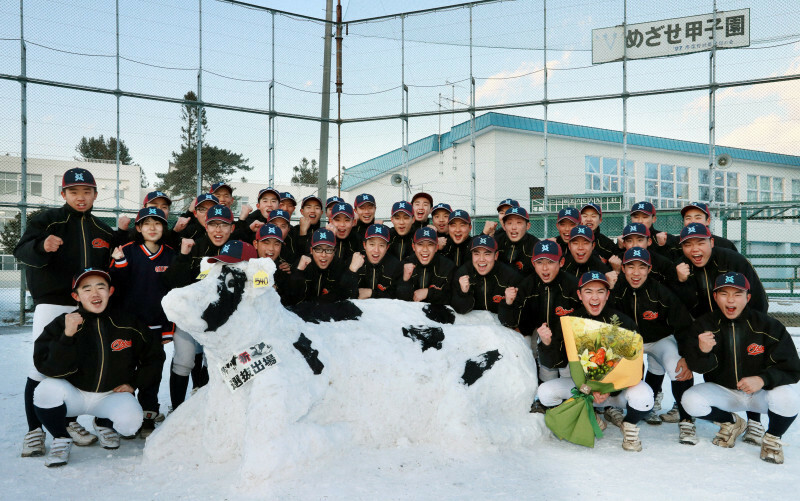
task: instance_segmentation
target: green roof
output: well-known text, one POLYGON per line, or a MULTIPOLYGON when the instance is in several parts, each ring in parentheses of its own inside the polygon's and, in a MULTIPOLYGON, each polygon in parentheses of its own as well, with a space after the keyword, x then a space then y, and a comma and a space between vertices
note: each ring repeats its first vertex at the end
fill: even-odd
MULTIPOLYGON (((343 172, 342 189, 348 190, 393 170, 403 165, 402 147, 385 154, 350 167, 343 172)), ((441 135, 434 134, 409 144, 409 163, 428 154, 445 150, 456 142, 469 136, 470 131, 469 120, 455 126, 448 132, 441 135)), ((639 134, 628 133, 628 146, 658 149, 700 155, 708 155, 708 144, 639 134)), ((622 144, 623 135, 621 131, 584 126, 552 121, 548 121, 548 134, 611 143, 622 144)), ((543 133, 544 120, 491 112, 475 117, 476 133, 491 127, 500 127, 508 129, 543 133)), ((736 159, 800 168, 800 157, 796 156, 730 147, 716 146, 717 155, 725 153, 736 159)))

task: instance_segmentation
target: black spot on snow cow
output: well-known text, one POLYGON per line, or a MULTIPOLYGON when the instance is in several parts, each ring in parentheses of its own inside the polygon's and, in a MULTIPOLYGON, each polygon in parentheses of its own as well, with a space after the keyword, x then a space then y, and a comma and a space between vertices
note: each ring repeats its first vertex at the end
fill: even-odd
POLYGON ((206 332, 211 331, 215 331, 227 322, 230 317, 237 309, 241 301, 245 288, 247 276, 243 270, 225 265, 218 278, 217 285, 218 300, 208 305, 201 317, 207 324, 206 332))
POLYGON ((312 342, 302 333, 301 334, 297 341, 293 345, 303 356, 309 366, 315 375, 321 374, 324 367, 324 365, 318 358, 319 351, 311 347, 312 342))
POLYGON ((324 322, 355 320, 361 317, 362 311, 354 304, 350 301, 340 301, 332 303, 303 302, 286 308, 296 314, 306 322, 317 324, 324 322))
POLYGON ((465 364, 465 369, 462 378, 463 383, 470 386, 478 380, 486 371, 490 370, 496 361, 502 359, 502 356, 497 349, 483 353, 474 359, 469 359, 465 364))
POLYGON ((426 304, 423 308, 423 312, 427 318, 435 322, 443 324, 453 324, 455 321, 455 312, 451 307, 439 304, 426 304))
POLYGON ((417 326, 402 327, 403 335, 420 344, 423 352, 430 348, 441 350, 443 342, 445 338, 444 333, 441 327, 430 327, 422 325, 417 326))

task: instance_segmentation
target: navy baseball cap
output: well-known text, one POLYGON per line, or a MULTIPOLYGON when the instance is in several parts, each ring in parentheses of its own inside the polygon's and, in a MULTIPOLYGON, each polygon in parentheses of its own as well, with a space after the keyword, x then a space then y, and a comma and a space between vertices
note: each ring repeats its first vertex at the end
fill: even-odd
POLYGON ((327 245, 335 247, 336 243, 336 240, 334 232, 330 230, 320 228, 313 232, 310 246, 313 248, 319 245, 327 245))
POLYGON ((430 241, 438 244, 438 239, 437 232, 431 228, 427 227, 423 227, 416 230, 413 240, 414 244, 424 241, 430 241))
POLYGON ((92 174, 87 170, 83 168, 72 168, 65 172, 62 178, 62 192, 66 187, 81 186, 88 186, 97 188, 95 180, 92 174))
POLYGON ((707 204, 702 202, 691 202, 681 209, 681 216, 684 216, 687 211, 691 209, 697 209, 705 213, 707 217, 710 217, 710 211, 707 204))
POLYGON ((449 215, 452 211, 452 209, 450 205, 446 203, 439 203, 433 207, 432 212, 433 213, 434 213, 438 210, 445 210, 448 214, 449 215))
POLYGON ((649 251, 643 248, 639 247, 633 247, 627 250, 624 254, 622 264, 624 265, 634 261, 639 261, 649 266, 652 266, 651 257, 649 251))
POLYGON ((206 221, 209 222, 215 220, 221 221, 225 222, 229 224, 233 224, 234 220, 231 210, 226 206, 219 204, 212 207, 208 210, 207 215, 206 221))
POLYGON ((225 243, 217 256, 213 256, 208 258, 209 263, 220 261, 231 264, 258 258, 258 255, 255 249, 251 244, 243 242, 239 240, 232 240, 225 243))
POLYGON ((314 195, 308 195, 302 199, 301 206, 301 208, 305 206, 308 202, 313 201, 315 201, 319 203, 320 207, 322 207, 322 200, 318 197, 314 195))
POLYGON ((274 219, 284 219, 287 223, 290 222, 290 215, 286 211, 279 209, 270 211, 268 218, 270 222, 274 219))
POLYGON ((371 224, 367 229, 365 233, 365 240, 372 238, 380 238, 388 243, 390 239, 390 229, 386 226, 382 224, 371 224))
POLYGON ((680 239, 679 243, 683 243, 685 241, 689 239, 696 238, 708 239, 713 238, 709 228, 705 225, 701 223, 691 223, 683 228, 680 233, 680 239))
POLYGON ((331 219, 335 218, 338 215, 343 214, 347 216, 348 218, 353 219, 354 217, 354 213, 353 208, 350 204, 345 202, 341 202, 334 205, 331 212, 331 219))
POLYGON ((630 210, 630 214, 633 214, 637 212, 641 212, 652 216, 656 216, 656 210, 653 204, 649 202, 645 201, 635 203, 630 210))
POLYGON ((82 279, 93 275, 103 277, 110 286, 111 280, 109 273, 101 269, 95 268, 85 268, 79 272, 75 275, 72 281, 72 290, 75 290, 78 285, 82 279))
POLYGON ((623 239, 628 236, 633 235, 638 235, 646 237, 650 237, 650 232, 648 228, 644 224, 640 223, 630 223, 624 227, 622 235, 623 239))
POLYGON ((215 205, 219 205, 219 201, 217 197, 210 193, 206 193, 198 196, 195 204, 195 208, 205 202, 211 202, 215 205))
POLYGON ((332 196, 327 199, 326 204, 326 209, 335 203, 341 203, 345 201, 341 198, 337 196, 332 196))
POLYGON ((410 203, 406 201, 400 201, 393 204, 391 212, 392 217, 399 212, 403 212, 410 216, 413 216, 410 203))
POLYGON ((580 279, 578 285, 579 289, 583 287, 587 284, 593 282, 598 282, 605 283, 606 287, 610 287, 609 283, 604 273, 597 271, 590 271, 583 274, 580 279))
POLYGON ((555 242, 547 240, 541 240, 535 244, 532 259, 533 262, 542 259, 547 259, 554 262, 559 262, 562 256, 561 246, 555 242))
POLYGON ((233 190, 233 189, 230 185, 225 182, 219 182, 211 185, 211 187, 209 191, 209 193, 213 193, 220 189, 220 188, 227 187, 231 192, 232 194, 233 190))
POLYGON ((428 200, 431 206, 433 206, 433 199, 431 195, 425 192, 419 192, 413 196, 411 200, 412 205, 414 201, 419 198, 424 198, 428 200))
POLYGON ((492 252, 496 252, 498 249, 497 243, 493 237, 488 235, 478 235, 472 238, 470 249, 471 251, 480 248, 486 249, 492 252))
POLYGON ((728 272, 719 275, 715 280, 714 291, 724 287, 732 287, 749 292, 750 290, 750 284, 747 278, 742 273, 736 272, 728 272))
POLYGON ((463 210, 454 210, 449 214, 448 223, 449 224, 455 220, 461 220, 467 223, 467 224, 471 224, 471 218, 468 212, 463 210))
POLYGON ((273 193, 271 194, 275 195, 276 199, 280 201, 281 199, 281 193, 276 189, 272 187, 266 187, 268 188, 261 189, 258 193, 257 197, 257 201, 261 201, 260 200, 264 195, 268 193, 273 193))
POLYGON ((526 222, 529 221, 529 216, 527 211, 523 207, 515 206, 517 207, 512 207, 506 211, 503 217, 503 221, 504 221, 511 216, 517 216, 523 218, 526 222))
POLYGON ((595 203, 587 203, 581 207, 580 212, 581 213, 588 208, 594 209, 601 217, 602 215, 602 209, 599 204, 595 203))
POLYGON ((503 207, 517 207, 519 206, 519 202, 513 199, 507 198, 500 202, 498 206, 497 205, 497 209, 498 213, 503 207))
POLYGON ((295 197, 289 192, 280 192, 279 201, 290 200, 296 207, 297 203, 295 197))
POLYGON ((139 224, 143 219, 150 217, 155 218, 161 220, 163 224, 167 224, 167 220, 164 212, 160 209, 153 207, 143 208, 138 211, 137 216, 135 220, 135 224, 139 224))
POLYGON ((146 194, 143 201, 143 206, 151 202, 156 199, 161 198, 165 199, 167 205, 171 206, 171 199, 164 193, 160 191, 153 191, 146 194))
POLYGON ((282 243, 284 242, 282 231, 276 225, 267 223, 261 226, 256 234, 256 240, 259 241, 270 239, 270 238, 278 240, 282 243))
POLYGON ((356 208, 357 208, 366 203, 370 203, 376 205, 375 199, 373 195, 364 193, 365 194, 358 195, 355 200, 354 204, 356 208))
POLYGON ((579 225, 571 229, 570 234, 570 241, 574 238, 580 237, 586 239, 591 242, 594 242, 594 238, 593 231, 588 227, 584 225, 579 225))
POLYGON ((564 219, 568 219, 573 222, 577 225, 580 224, 579 216, 579 212, 576 208, 572 207, 568 207, 560 210, 557 217, 557 223, 564 219))

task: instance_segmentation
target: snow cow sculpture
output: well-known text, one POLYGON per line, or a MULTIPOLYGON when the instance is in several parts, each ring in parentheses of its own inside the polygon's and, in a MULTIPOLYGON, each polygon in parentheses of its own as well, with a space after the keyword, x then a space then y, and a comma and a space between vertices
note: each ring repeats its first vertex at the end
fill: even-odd
POLYGON ((296 307, 293 312, 283 307, 271 284, 275 265, 268 258, 230 265, 204 265, 208 276, 193 285, 171 291, 162 302, 167 315, 204 345, 211 382, 183 404, 146 441, 145 460, 154 463, 192 457, 200 463, 240 463, 242 479, 263 480, 280 471, 301 469, 326 455, 352 447, 382 448, 412 445, 424 445, 459 450, 504 446, 529 446, 543 434, 544 424, 528 411, 537 389, 536 366, 528 343, 518 333, 501 326, 493 315, 482 311, 457 316, 449 308, 385 299, 346 301, 330 307, 296 307))

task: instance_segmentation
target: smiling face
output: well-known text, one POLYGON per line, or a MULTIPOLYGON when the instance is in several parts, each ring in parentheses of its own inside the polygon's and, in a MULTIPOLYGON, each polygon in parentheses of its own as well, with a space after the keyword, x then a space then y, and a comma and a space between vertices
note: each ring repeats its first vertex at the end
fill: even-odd
POLYGON ((150 217, 148 217, 136 224, 136 231, 141 234, 145 242, 158 242, 162 237, 164 229, 162 221, 158 219, 150 217))
POLYGON ((696 208, 692 208, 685 211, 683 217, 683 221, 684 227, 692 223, 701 223, 707 226, 710 224, 710 219, 704 212, 696 208))
POLYGON ((712 238, 691 238, 682 242, 681 246, 685 257, 687 257, 694 266, 699 267, 704 267, 710 258, 714 244, 712 238))
POLYGON ((655 222, 658 217, 644 212, 635 212, 630 215, 631 222, 636 223, 640 223, 645 225, 649 230, 655 222))
POLYGON ((509 215, 504 222, 504 227, 507 236, 511 242, 517 242, 522 239, 530 227, 530 223, 523 218, 515 215, 509 215))
POLYGON ((568 242, 571 230, 578 224, 569 219, 565 218, 557 222, 557 228, 560 235, 563 241, 568 242))
POLYGON ((345 214, 340 213, 335 216, 332 221, 335 231, 335 235, 338 240, 342 240, 346 239, 349 235, 353 227, 352 224, 352 219, 345 214))
POLYGON ((436 211, 432 214, 432 221, 433 225, 439 233, 443 233, 447 234, 449 231, 448 227, 448 223, 449 215, 446 210, 441 209, 436 211))
POLYGON ((730 320, 734 320, 739 317, 752 296, 748 292, 734 287, 723 287, 714 292, 714 299, 725 317, 730 320))
POLYGON ((333 259, 334 247, 326 244, 321 244, 312 248, 312 257, 316 265, 322 270, 327 269, 330 265, 333 259))
POLYGON ((641 235, 629 235, 623 238, 623 246, 625 250, 635 247, 647 248, 649 246, 650 242, 649 238, 641 235))
POLYGON ((484 248, 475 248, 471 253, 473 266, 479 275, 484 276, 488 274, 493 268, 497 259, 498 253, 484 248))
POLYGON ((375 237, 364 240, 364 247, 367 260, 374 265, 378 265, 384 257, 388 249, 388 243, 382 239, 377 237, 375 237))
POLYGON ((644 284, 651 269, 651 267, 640 261, 633 261, 623 266, 624 276, 632 288, 636 289, 644 284))
POLYGON ((582 288, 578 290, 578 296, 588 313, 594 317, 598 316, 603 310, 607 302, 610 295, 610 291, 604 283, 595 281, 585 284, 582 288))
POLYGON ((534 269, 541 280, 545 283, 550 283, 555 279, 560 269, 560 263, 545 258, 541 258, 533 262, 534 269))
MULTIPOLYGON (((270 192, 265 192, 262 196, 258 201, 257 206, 258 210, 262 213, 262 215, 266 218, 272 210, 277 210, 281 207, 279 199, 274 193, 270 192)), ((220 198, 220 204, 222 201, 220 198)))
POLYGON ((231 234, 233 225, 219 220, 213 220, 206 223, 206 228, 208 236, 213 245, 220 247, 229 239, 231 234))
POLYGON ((290 226, 288 222, 282 218, 275 218, 269 222, 277 227, 282 231, 282 236, 285 240, 290 229, 290 226))
POLYGON ((392 215, 391 219, 394 228, 397 234, 401 236, 404 236, 408 234, 411 228, 412 223, 412 219, 407 213, 399 211, 392 215))
POLYGON ((434 257, 437 249, 437 244, 429 240, 425 240, 414 244, 413 243, 412 247, 418 260, 422 266, 428 265, 434 257))
POLYGON ((453 221, 448 224, 449 235, 455 244, 460 244, 468 239, 471 231, 471 225, 464 221, 460 219, 453 219, 453 221))
POLYGON ((582 264, 587 262, 591 256, 594 247, 594 243, 585 238, 577 236, 569 240, 568 245, 569 250, 573 258, 577 263, 582 264))
POLYGON ((61 193, 61 196, 70 207, 79 212, 85 212, 93 208, 93 204, 97 197, 97 191, 94 187, 88 186, 74 186, 65 188, 61 193))
POLYGON ((417 221, 425 221, 430 214, 431 208, 431 204, 426 198, 422 197, 418 197, 413 201, 412 206, 412 211, 414 215, 414 219, 417 221))
POLYGON ((293 213, 296 207, 296 203, 290 199, 286 198, 288 199, 281 200, 278 207, 288 213, 290 217, 293 213))
POLYGON ((275 262, 280 255, 282 244, 277 238, 268 238, 261 241, 254 241, 253 244, 258 254, 258 258, 270 258, 275 262))
POLYGON ((594 208, 586 207, 581 213, 581 218, 582 224, 588 227, 594 231, 598 228, 602 221, 602 217, 594 208))
POLYGON ((75 300, 79 302, 86 311, 97 314, 102 313, 108 305, 109 297, 113 294, 114 288, 109 285, 105 278, 94 275, 90 275, 81 280, 71 295, 75 300))
POLYGON ((206 227, 207 216, 208 210, 215 205, 213 201, 207 201, 202 203, 198 206, 196 206, 194 213, 197 220, 202 226, 206 227))
POLYGON ((170 204, 163 198, 157 198, 148 202, 145 206, 145 208, 154 207, 160 209, 164 212, 165 218, 169 217, 170 204))
POLYGON ((374 220, 376 209, 375 205, 369 202, 365 202, 355 209, 355 211, 359 220, 360 221, 365 224, 372 224, 374 220))
POLYGON ((311 225, 319 223, 322 212, 322 207, 320 203, 314 200, 309 200, 301 209, 301 214, 309 219, 311 225))
POLYGON ((224 205, 230 208, 234 200, 231 190, 225 186, 219 188, 213 193, 217 198, 219 200, 219 204, 224 205))

